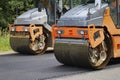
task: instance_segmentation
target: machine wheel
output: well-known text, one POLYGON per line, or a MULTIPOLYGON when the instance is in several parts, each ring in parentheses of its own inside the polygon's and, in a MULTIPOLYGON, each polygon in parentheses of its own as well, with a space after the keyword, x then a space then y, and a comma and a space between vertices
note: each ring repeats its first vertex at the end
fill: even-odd
POLYGON ((89 53, 88 54, 90 55, 88 55, 90 63, 92 67, 98 69, 96 68, 100 69, 98 68, 104 68, 107 63, 109 61, 107 59, 110 59, 108 57, 108 53, 107 52, 108 50, 105 42, 103 41, 102 43, 95 48, 91 48, 89 49, 89 53), (107 62, 105 61, 107 60, 107 62))
POLYGON ((10 38, 10 42, 11 48, 15 51, 20 53, 21 54, 33 54, 31 55, 43 54, 46 50, 48 46, 48 37, 47 33, 44 33, 44 35, 42 35, 36 38, 34 42, 31 42, 30 38, 28 35, 27 37, 23 36, 17 37, 19 36, 14 37, 16 36, 11 36, 10 38))
POLYGON ((108 34, 105 34, 105 40, 99 45, 95 48, 89 48, 89 54, 88 52, 89 61, 91 65, 92 68, 97 69, 101 69, 105 67, 108 63, 110 60, 111 56, 111 52, 112 48, 111 50, 111 44, 110 46, 111 42, 110 38, 108 34))
POLYGON ((30 46, 29 44, 31 51, 32 49, 32 54, 36 54, 34 55, 39 54, 44 54, 44 53, 46 50, 48 46, 48 37, 46 33, 45 32, 43 36, 42 34, 39 38, 38 36, 33 43, 31 41, 30 46))

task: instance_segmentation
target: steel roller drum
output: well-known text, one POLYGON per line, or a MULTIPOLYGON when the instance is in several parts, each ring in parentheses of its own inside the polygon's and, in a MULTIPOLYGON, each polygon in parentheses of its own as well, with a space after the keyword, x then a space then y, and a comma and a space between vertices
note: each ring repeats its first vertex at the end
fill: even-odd
POLYGON ((10 37, 10 43, 11 47, 14 51, 26 54, 32 54, 33 52, 30 48, 30 42, 29 37, 10 37))
POLYGON ((77 66, 90 67, 90 65, 88 55, 89 49, 89 45, 87 41, 83 40, 79 41, 81 40, 72 40, 68 39, 70 40, 64 39, 56 39, 55 42, 54 50, 55 52, 55 56, 58 61, 66 65, 72 65, 77 66))

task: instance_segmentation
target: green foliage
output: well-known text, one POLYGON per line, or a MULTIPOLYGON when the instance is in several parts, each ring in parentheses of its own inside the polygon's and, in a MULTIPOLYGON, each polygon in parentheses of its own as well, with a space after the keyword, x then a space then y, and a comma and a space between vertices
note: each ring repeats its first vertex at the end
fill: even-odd
POLYGON ((13 23, 14 19, 19 15, 28 10, 34 7, 33 0, 1 0, 0 5, 0 27, 8 27, 9 22, 10 23, 13 23))
POLYGON ((10 46, 9 38, 9 34, 5 29, 2 33, 0 28, 0 52, 8 51, 12 50, 10 46))
POLYGON ((12 50, 9 43, 9 35, 5 35, 7 36, 0 36, 0 52, 8 51, 12 50))
POLYGON ((34 5, 33 0, 0 0, 0 52, 3 51, 1 52, 6 51, 7 51, 11 50, 10 45, 9 38, 9 34, 6 29, 7 29, 9 24, 14 22, 15 18, 19 15, 30 9, 34 7, 34 5), (3 27, 7 28, 2 30, 3 27))

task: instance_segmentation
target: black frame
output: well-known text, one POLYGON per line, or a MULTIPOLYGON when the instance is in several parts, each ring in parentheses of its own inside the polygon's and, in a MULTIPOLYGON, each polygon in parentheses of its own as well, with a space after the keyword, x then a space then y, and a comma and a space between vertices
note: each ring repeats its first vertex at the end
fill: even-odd
POLYGON ((120 22, 119 24, 120 18, 119 19, 120 16, 119 11, 119 7, 118 0, 114 0, 116 1, 116 3, 115 7, 112 6, 112 2, 110 1, 109 7, 111 8, 111 16, 113 21, 116 26, 116 28, 120 28, 120 22))
MULTIPOLYGON (((54 18, 55 22, 54 20, 55 24, 56 24, 58 20, 56 19, 57 15, 56 11, 57 13, 57 2, 58 1, 54 0, 55 2, 55 11, 54 9, 55 13, 54 11, 55 17, 54 18)), ((73 0, 70 0, 69 5, 70 5, 70 9, 73 8, 73 0)))
MULTIPOLYGON (((53 11, 54 17, 54 23, 57 23, 58 19, 57 18, 57 12, 56 14, 57 10, 57 0, 53 0, 51 1, 56 2, 54 4, 54 13, 53 11)), ((39 2, 41 1, 39 0, 33 0, 35 1, 34 4, 35 2, 35 7, 41 7, 39 2), (38 3, 39 3, 39 4, 38 5, 38 3)), ((69 0, 70 9, 73 8, 73 0, 69 0)), ((50 23, 49 20, 48 23, 50 23)), ((48 0, 49 1, 50 1, 52 0, 48 0)), ((40 12, 40 9, 39 10, 40 12)))

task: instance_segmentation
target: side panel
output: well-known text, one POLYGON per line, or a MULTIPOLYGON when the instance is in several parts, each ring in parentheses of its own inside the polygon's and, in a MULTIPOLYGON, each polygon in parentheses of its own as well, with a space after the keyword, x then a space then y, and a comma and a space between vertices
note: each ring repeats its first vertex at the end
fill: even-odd
POLYGON ((113 21, 110 14, 110 8, 108 8, 110 7, 106 8, 104 15, 103 22, 103 26, 106 26, 108 30, 111 35, 120 34, 120 29, 117 29, 116 26, 113 21))
POLYGON ((120 29, 117 28, 110 14, 110 8, 108 8, 110 7, 106 8, 103 20, 103 26, 107 27, 108 32, 110 33, 112 37, 113 47, 113 57, 116 58, 120 57, 120 29))
POLYGON ((112 37, 114 49, 114 53, 113 57, 116 58, 120 57, 120 36, 114 36, 112 37))

